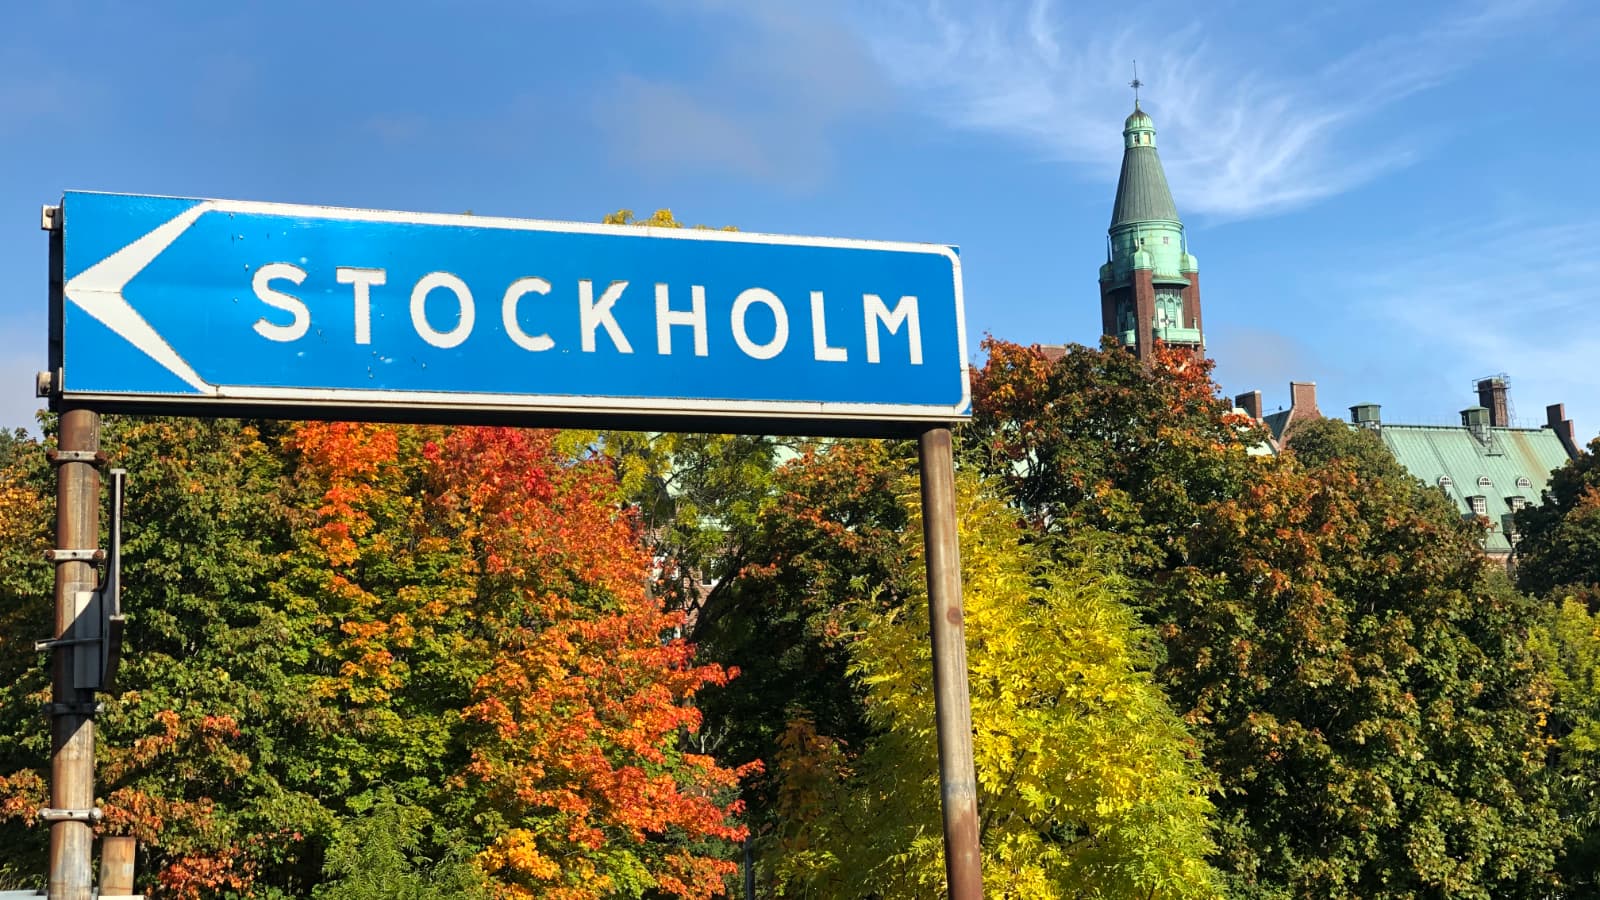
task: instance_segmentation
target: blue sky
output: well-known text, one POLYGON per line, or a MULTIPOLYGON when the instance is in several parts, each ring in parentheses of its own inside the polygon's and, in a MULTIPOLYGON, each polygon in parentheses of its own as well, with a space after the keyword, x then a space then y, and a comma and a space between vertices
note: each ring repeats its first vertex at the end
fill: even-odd
POLYGON ((1171 185, 1201 267, 1207 342, 1226 392, 1263 389, 1268 410, 1287 403, 1288 380, 1317 381, 1323 412, 1342 416, 1353 402, 1381 402, 1386 421, 1446 423, 1472 401, 1472 378, 1505 371, 1520 423, 1542 425, 1545 404, 1565 401, 1583 439, 1600 431, 1600 251, 1600 139, 1592 87, 1600 78, 1600 6, 1580 0, 1431 2, 983 3, 682 0, 659 2, 125 4, 81 1, 13 5, 0 26, 0 425, 31 424, 33 373, 44 366, 46 246, 37 211, 69 188, 590 221, 619 208, 671 208, 685 221, 771 232, 947 242, 962 246, 970 334, 1052 344, 1098 340, 1097 288, 1135 57, 1171 185))

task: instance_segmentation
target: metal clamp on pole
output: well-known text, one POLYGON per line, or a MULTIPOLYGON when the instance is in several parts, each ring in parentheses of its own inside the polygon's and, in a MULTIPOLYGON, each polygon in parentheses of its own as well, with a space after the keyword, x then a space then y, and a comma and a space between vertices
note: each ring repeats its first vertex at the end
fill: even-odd
MULTIPOLYGON (((97 590, 78 592, 78 605, 83 611, 74 624, 70 636, 35 641, 35 651, 46 651, 58 648, 97 645, 98 653, 75 653, 72 664, 75 686, 80 689, 111 691, 119 665, 125 620, 120 604, 121 558, 121 536, 126 469, 113 469, 111 488, 110 550, 46 550, 46 558, 54 563, 77 562, 106 562, 105 570, 97 590)), ((52 715, 93 714, 80 708, 85 704, 50 704, 52 715)))
POLYGON ((78 809, 60 809, 45 807, 38 810, 37 817, 44 822, 73 821, 92 823, 103 819, 103 812, 100 808, 78 809))
POLYGON ((94 716, 103 711, 103 704, 97 702, 89 703, 63 702, 65 703, 41 703, 41 713, 47 716, 94 716))
POLYGON ((98 465, 104 464, 109 459, 103 451, 76 451, 53 449, 46 452, 47 460, 56 466, 74 462, 91 463, 98 465))
POLYGON ((106 560, 106 551, 98 549, 52 549, 44 551, 44 556, 47 561, 56 563, 75 562, 88 562, 99 563, 106 560))

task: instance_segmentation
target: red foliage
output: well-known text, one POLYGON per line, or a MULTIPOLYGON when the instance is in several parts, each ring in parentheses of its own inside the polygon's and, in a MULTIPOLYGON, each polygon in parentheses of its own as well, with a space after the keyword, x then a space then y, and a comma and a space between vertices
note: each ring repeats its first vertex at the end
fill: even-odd
POLYGON ((457 430, 425 448, 444 506, 472 543, 487 584, 480 616, 500 642, 493 666, 476 684, 477 700, 466 716, 486 727, 467 774, 489 789, 493 805, 511 826, 484 855, 485 866, 506 884, 504 895, 584 899, 604 896, 613 884, 608 856, 631 851, 663 893, 693 899, 719 894, 733 863, 675 848, 660 841, 670 833, 738 841, 747 833, 734 820, 741 808, 731 797, 744 772, 721 768, 710 758, 681 751, 678 736, 698 731, 701 713, 688 702, 706 684, 724 684, 731 673, 716 665, 695 665, 693 647, 675 635, 684 623, 681 612, 666 612, 648 592, 649 559, 632 516, 619 505, 611 468, 598 460, 565 461, 554 449, 550 432, 474 428, 457 430))

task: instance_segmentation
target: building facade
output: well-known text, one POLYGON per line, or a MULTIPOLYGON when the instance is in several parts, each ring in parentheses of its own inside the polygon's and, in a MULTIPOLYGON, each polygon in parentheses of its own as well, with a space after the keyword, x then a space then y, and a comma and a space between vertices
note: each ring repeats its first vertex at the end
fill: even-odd
POLYGON ((1179 218, 1157 150, 1153 121, 1136 100, 1134 112, 1125 120, 1123 158, 1107 242, 1107 259, 1099 273, 1103 334, 1114 337, 1143 360, 1151 359, 1156 339, 1202 356, 1204 352, 1198 262, 1188 249, 1183 223, 1179 218))
MULTIPOLYGON (((1485 524, 1484 553, 1503 564, 1513 556, 1518 541, 1514 514, 1526 506, 1540 504, 1553 471, 1578 455, 1574 424, 1566 415, 1562 403, 1546 407, 1546 423, 1538 428, 1518 427, 1511 421, 1507 379, 1500 375, 1477 381, 1477 403, 1460 411, 1460 425, 1424 425, 1383 422, 1380 404, 1364 403, 1350 407, 1350 427, 1372 430, 1406 471, 1427 485, 1441 490, 1454 504, 1463 518, 1476 518, 1485 524)), ((1235 397, 1235 408, 1264 425, 1270 433, 1268 452, 1278 452, 1292 445, 1295 424, 1320 417, 1313 383, 1291 383, 1291 405, 1285 410, 1263 414, 1259 390, 1235 397)))

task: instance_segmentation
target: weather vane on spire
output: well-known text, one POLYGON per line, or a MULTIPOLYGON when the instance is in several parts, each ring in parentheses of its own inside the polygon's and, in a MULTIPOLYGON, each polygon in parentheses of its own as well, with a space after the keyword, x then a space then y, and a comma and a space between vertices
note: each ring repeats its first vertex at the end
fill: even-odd
POLYGON ((1133 89, 1135 93, 1135 99, 1136 109, 1139 105, 1139 89, 1145 84, 1138 78, 1137 67, 1137 61, 1134 59, 1133 64, 1134 78, 1129 84, 1133 89))

